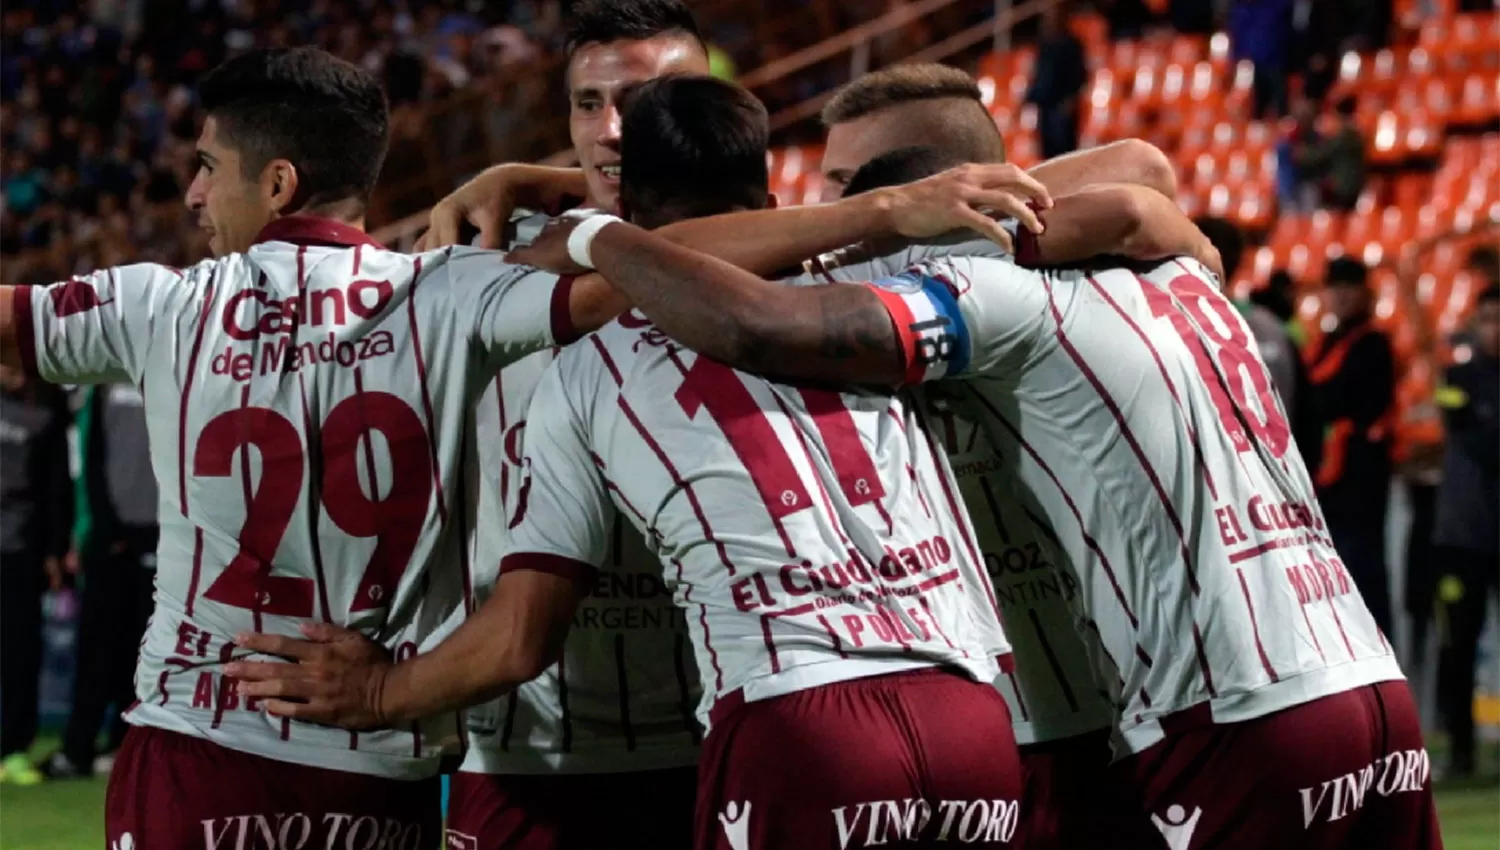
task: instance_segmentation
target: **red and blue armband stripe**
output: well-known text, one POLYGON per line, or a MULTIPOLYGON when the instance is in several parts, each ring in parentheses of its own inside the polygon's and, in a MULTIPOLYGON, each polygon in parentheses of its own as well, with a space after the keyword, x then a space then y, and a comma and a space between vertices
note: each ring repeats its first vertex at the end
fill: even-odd
POLYGON ((941 280, 913 269, 868 284, 885 305, 898 332, 903 356, 906 383, 913 384, 963 373, 970 362, 970 336, 952 289, 941 280))

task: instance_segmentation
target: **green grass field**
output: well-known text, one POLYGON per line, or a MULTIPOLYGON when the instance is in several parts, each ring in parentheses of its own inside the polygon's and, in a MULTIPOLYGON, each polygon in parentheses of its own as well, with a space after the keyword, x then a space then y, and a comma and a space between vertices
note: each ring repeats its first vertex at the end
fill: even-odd
MULTIPOLYGON (((103 846, 103 819, 104 779, 90 781, 62 782, 30 788, 0 786, 0 850, 101 850, 103 846)), ((1500 845, 1500 784, 1493 780, 1439 787, 1438 799, 1446 850, 1496 850, 1500 845)))

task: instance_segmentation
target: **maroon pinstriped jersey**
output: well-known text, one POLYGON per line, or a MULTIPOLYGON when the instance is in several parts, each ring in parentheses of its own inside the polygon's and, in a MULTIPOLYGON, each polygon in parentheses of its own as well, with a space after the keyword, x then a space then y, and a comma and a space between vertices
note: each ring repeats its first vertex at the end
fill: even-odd
POLYGON ((968 597, 971 587, 989 584, 945 462, 914 412, 899 395, 786 386, 740 373, 673 344, 651 324, 631 313, 562 352, 538 388, 528 418, 524 463, 527 474, 502 571, 525 568, 592 572, 604 559, 616 515, 626 517, 657 553, 693 638, 704 695, 699 714, 704 720, 717 697, 738 689, 750 701, 844 680, 946 663, 979 680, 992 681, 998 671, 991 649, 1007 650, 994 615, 980 617, 968 597))
POLYGON ((1202 704, 1217 722, 1241 720, 1403 674, 1331 542, 1307 471, 1290 438, 1287 420, 1247 327, 1208 271, 1191 260, 1172 260, 1142 269, 1031 271, 994 257, 955 256, 926 261, 873 284, 902 332, 910 381, 946 380, 965 389, 965 415, 982 425, 1010 466, 1020 498, 1041 508, 1079 585, 1077 608, 1085 635, 1103 652, 1100 672, 1119 696, 1123 743, 1136 751, 1160 739, 1163 718, 1202 704))
POLYGON ((292 218, 272 223, 252 249, 179 271, 149 264, 112 269, 52 286, 17 291, 24 351, 44 378, 58 382, 127 381, 140 386, 145 402, 153 465, 160 491, 155 611, 143 643, 130 722, 202 737, 231 748, 286 761, 355 772, 409 778, 433 774, 443 750, 458 743, 456 718, 449 714, 401 729, 356 733, 272 718, 256 702, 244 703, 220 668, 239 653, 231 641, 241 630, 294 634, 302 621, 327 621, 360 629, 404 658, 435 642, 465 602, 467 542, 474 520, 472 405, 497 368, 566 336, 566 285, 555 276, 504 264, 496 253, 461 248, 409 256, 385 250, 357 230, 322 220, 292 218))

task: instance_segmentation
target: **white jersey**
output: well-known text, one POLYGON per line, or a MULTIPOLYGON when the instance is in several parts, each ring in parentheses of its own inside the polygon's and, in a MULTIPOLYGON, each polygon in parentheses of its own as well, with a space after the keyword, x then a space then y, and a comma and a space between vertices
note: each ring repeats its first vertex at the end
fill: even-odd
MULTIPOLYGON (((684 613, 676 606, 665 583, 662 564, 633 527, 617 517, 604 564, 608 569, 579 607, 560 663, 505 697, 467 710, 469 748, 460 770, 479 773, 601 773, 695 766, 701 734, 695 712, 701 691, 684 613)), ((470 576, 480 604, 493 589, 509 540, 508 527, 525 479, 522 457, 527 412, 537 385, 554 358, 555 350, 535 353, 503 369, 488 386, 476 410, 480 466, 479 521, 475 526, 470 576)), ((513 247, 531 242, 549 218, 522 212, 513 221, 513 247)))
POLYGON ((576 571, 602 562, 617 512, 642 532, 663 562, 677 603, 687 615, 705 693, 699 712, 705 723, 716 699, 736 690, 751 702, 838 681, 946 664, 988 683, 999 673, 988 648, 1005 646, 994 616, 978 617, 966 594, 971 583, 988 584, 945 464, 908 404, 890 395, 789 387, 748 376, 677 346, 645 320, 630 313, 560 354, 538 389, 529 416, 526 456, 529 488, 502 571, 517 568, 576 571))
POLYGON ((1370 683, 1402 678, 1398 665, 1329 539, 1320 507, 1248 328, 1206 269, 1191 260, 1172 260, 1137 273, 1129 270, 1034 272, 996 258, 955 257, 930 261, 874 284, 902 332, 910 382, 958 377, 969 386, 974 414, 1014 466, 1021 491, 1042 508, 1079 578, 1081 609, 1089 630, 1097 629, 1124 706, 1120 728, 1127 750, 1138 751, 1161 739, 1163 723, 1245 720, 1370 683))
POLYGON ((221 666, 240 656, 231 640, 243 630, 295 635, 300 622, 325 621, 360 629, 404 659, 429 647, 466 600, 466 542, 474 519, 472 409, 487 380, 507 362, 557 343, 566 314, 567 283, 552 275, 502 263, 497 253, 457 248, 412 256, 387 251, 357 230, 322 220, 289 217, 270 224, 251 250, 180 270, 152 265, 127 266, 16 294, 24 349, 44 379, 61 382, 130 381, 145 397, 153 466, 160 490, 155 610, 141 650, 130 722, 209 739, 230 748, 288 762, 400 778, 432 776, 445 749, 459 742, 455 715, 432 718, 401 729, 354 733, 270 717, 255 700, 241 701, 221 666))
MULTIPOLYGON (((1099 643, 1077 612, 1080 584, 1040 507, 1017 487, 1016 457, 999 450, 980 422, 968 414, 967 389, 959 384, 930 383, 917 391, 931 430, 947 454, 961 494, 972 519, 1014 659, 995 684, 1008 703, 1018 745, 1048 742, 1112 727, 1117 715, 1118 694, 1110 681, 1099 676, 1099 643)), ((945 243, 904 246, 887 253, 855 247, 813 260, 811 274, 787 281, 795 285, 878 280, 926 259, 950 253, 1002 255, 999 246, 986 240, 949 240, 945 243)), ((976 593, 975 604, 986 608, 991 599, 976 593)))

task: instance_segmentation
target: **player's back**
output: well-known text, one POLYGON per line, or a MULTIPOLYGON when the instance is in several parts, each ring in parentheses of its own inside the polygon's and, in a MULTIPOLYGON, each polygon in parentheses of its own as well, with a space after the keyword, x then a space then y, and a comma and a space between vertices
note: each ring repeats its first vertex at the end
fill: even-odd
POLYGON ((977 617, 966 594, 974 582, 988 586, 967 520, 957 504, 950 472, 902 396, 790 386, 750 376, 677 346, 638 315, 629 313, 559 356, 559 377, 588 434, 592 458, 620 512, 645 533, 666 565, 666 574, 692 631, 704 684, 704 712, 717 696, 740 688, 752 700, 837 681, 937 664, 953 664, 988 682, 997 671, 985 648, 1005 645, 996 620, 977 617))
POLYGON ((971 383, 974 412, 1017 459, 1024 486, 1042 503, 1085 582, 1084 604, 1122 681, 1126 740, 1136 750, 1160 737, 1160 717, 1210 700, 1217 721, 1245 719, 1359 685, 1401 676, 1390 652, 1331 545, 1306 471, 1291 439, 1281 406, 1244 320, 1221 293, 1212 275, 1191 260, 1172 260, 1150 268, 1049 272, 1027 281, 989 278, 982 267, 950 268, 956 289, 1017 286, 1007 309, 1028 319, 1012 323, 1010 364, 985 371, 971 383))
POLYGON ((508 361, 554 342, 548 315, 557 278, 500 263, 496 254, 459 250, 409 256, 388 252, 353 229, 321 221, 286 220, 269 242, 181 271, 143 265, 111 270, 25 296, 34 325, 38 366, 45 378, 128 379, 142 387, 160 498, 156 608, 142 650, 131 722, 170 729, 271 758, 357 772, 404 777, 431 775, 442 749, 456 742, 454 717, 427 720, 408 729, 355 734, 275 719, 238 699, 233 681, 218 674, 243 630, 295 634, 300 621, 327 621, 360 629, 403 658, 420 650, 464 603, 467 534, 474 500, 466 459, 473 455, 471 405, 489 374, 508 361))

